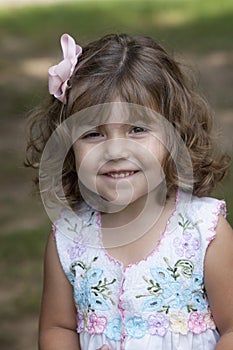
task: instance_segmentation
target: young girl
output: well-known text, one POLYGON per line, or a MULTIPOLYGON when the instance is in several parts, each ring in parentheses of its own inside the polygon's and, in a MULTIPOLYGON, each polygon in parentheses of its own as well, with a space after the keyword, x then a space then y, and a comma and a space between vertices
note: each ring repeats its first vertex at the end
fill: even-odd
POLYGON ((110 35, 91 43, 82 49, 65 33, 61 38, 64 60, 49 69, 49 91, 52 96, 48 106, 35 112, 31 117, 27 164, 36 167, 41 159, 41 193, 57 198, 57 204, 65 203, 49 237, 45 257, 45 272, 41 311, 39 345, 40 350, 115 349, 135 350, 139 349, 158 350, 230 350, 233 346, 233 232, 225 218, 226 210, 224 201, 208 197, 212 189, 223 177, 229 165, 229 160, 226 155, 217 156, 213 151, 213 139, 210 112, 206 104, 188 85, 178 65, 161 46, 149 37, 130 37, 126 35, 110 35), (42 175, 50 179, 45 189, 42 175), (65 150, 60 163, 55 160, 65 150), (69 142, 63 142, 64 135, 68 135, 69 142), (55 147, 50 144, 55 134, 55 147), (61 181, 55 177, 61 171, 61 181))

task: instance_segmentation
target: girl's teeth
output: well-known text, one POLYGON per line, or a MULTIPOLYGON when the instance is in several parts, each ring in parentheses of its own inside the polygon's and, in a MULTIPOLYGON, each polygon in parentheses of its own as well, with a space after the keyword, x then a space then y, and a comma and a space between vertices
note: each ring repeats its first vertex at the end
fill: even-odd
POLYGON ((123 178, 134 174, 134 171, 130 171, 132 172, 117 173, 108 173, 108 175, 114 178, 123 178))

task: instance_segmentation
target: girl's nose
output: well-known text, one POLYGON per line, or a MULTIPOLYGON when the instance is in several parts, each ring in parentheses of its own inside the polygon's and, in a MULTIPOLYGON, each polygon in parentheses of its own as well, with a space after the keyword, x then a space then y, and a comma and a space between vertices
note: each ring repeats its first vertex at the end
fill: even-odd
POLYGON ((118 138, 116 139, 112 139, 105 142, 105 146, 104 155, 105 160, 109 161, 110 160, 115 160, 123 158, 125 159, 129 157, 130 151, 129 146, 129 141, 122 138, 118 138))

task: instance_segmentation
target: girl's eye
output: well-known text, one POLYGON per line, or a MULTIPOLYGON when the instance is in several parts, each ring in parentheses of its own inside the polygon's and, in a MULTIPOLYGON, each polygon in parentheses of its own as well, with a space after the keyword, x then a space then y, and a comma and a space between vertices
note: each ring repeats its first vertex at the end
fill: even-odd
POLYGON ((138 126, 134 126, 131 130, 130 132, 133 134, 140 134, 148 132, 148 130, 146 128, 138 126))
POLYGON ((103 136, 102 134, 97 131, 93 131, 91 132, 90 132, 86 134, 84 134, 82 138, 86 139, 89 138, 98 138, 103 136))

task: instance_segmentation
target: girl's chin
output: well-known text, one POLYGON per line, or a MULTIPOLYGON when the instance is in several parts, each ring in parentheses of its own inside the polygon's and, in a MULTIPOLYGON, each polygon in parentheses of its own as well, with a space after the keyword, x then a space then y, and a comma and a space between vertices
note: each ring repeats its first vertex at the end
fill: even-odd
POLYGON ((135 201, 131 198, 121 198, 120 196, 112 197, 105 197, 101 196, 102 200, 104 200, 106 203, 106 205, 113 206, 117 206, 121 207, 124 206, 124 207, 129 205, 135 201))
POLYGON ((111 207, 119 207, 119 209, 121 209, 135 203, 139 201, 143 201, 144 203, 145 198, 145 194, 144 194, 141 196, 132 196, 131 193, 128 195, 119 195, 119 194, 114 197, 115 196, 100 195, 100 198, 105 202, 107 206, 111 207))

